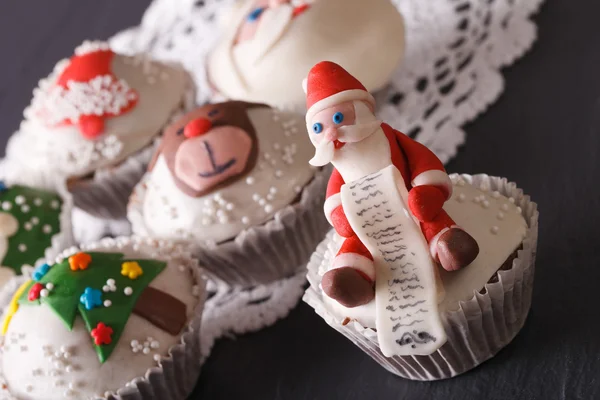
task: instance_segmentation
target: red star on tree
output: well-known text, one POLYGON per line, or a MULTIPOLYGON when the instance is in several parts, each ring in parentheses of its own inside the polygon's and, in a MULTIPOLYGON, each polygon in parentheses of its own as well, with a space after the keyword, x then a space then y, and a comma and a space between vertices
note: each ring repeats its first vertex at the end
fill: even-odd
POLYGON ((94 339, 94 342, 97 346, 105 344, 109 344, 113 341, 111 337, 113 333, 113 329, 101 322, 97 324, 96 328, 92 329, 91 335, 94 339))

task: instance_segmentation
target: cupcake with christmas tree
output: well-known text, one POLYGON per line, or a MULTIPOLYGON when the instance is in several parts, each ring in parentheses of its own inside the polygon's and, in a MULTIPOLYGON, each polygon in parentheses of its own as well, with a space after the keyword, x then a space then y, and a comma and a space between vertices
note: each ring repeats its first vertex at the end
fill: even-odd
POLYGON ((272 108, 262 104, 240 102, 239 101, 205 105, 187 114, 166 129, 162 143, 146 176, 136 188, 129 204, 129 217, 136 234, 156 238, 173 240, 191 245, 204 262, 216 276, 231 284, 248 285, 267 283, 293 275, 303 268, 315 246, 325 235, 328 225, 321 211, 327 174, 324 170, 307 165, 313 148, 302 132, 304 123, 302 116, 272 108))
POLYGON ((46 257, 54 257, 65 248, 73 244, 71 221, 72 200, 63 183, 58 180, 47 180, 30 173, 19 175, 9 174, 0 164, 0 286, 13 276, 31 272, 33 266, 43 262, 46 257))
POLYGON ((104 240, 62 253, 54 262, 36 268, 30 280, 25 280, 14 293, 5 312, 2 328, 3 341, 0 362, 3 395, 19 399, 107 399, 126 398, 149 399, 184 399, 194 387, 200 368, 200 323, 205 294, 205 283, 199 275, 198 264, 178 247, 137 238, 117 238, 104 240))
POLYGON ((503 179, 482 175, 449 177, 439 159, 424 146, 376 118, 374 99, 360 82, 336 63, 323 62, 314 66, 307 78, 307 127, 316 152, 311 164, 321 166, 332 163, 335 168, 329 180, 324 211, 334 230, 318 247, 308 266, 308 277, 311 285, 304 298, 330 325, 348 337, 389 371, 401 376, 418 380, 431 380, 452 377, 474 367, 492 356, 512 340, 524 324, 530 306, 537 235, 537 206, 514 185, 503 179))
POLYGON ((128 56, 115 53, 105 42, 84 42, 71 58, 58 62, 52 73, 40 81, 20 128, 10 139, 7 149, 7 165, 16 170, 25 166, 38 173, 62 177, 68 181, 68 189, 73 193, 75 205, 93 217, 118 220, 125 217, 127 200, 134 185, 139 181, 152 154, 154 141, 173 117, 191 105, 194 96, 193 84, 188 74, 178 65, 155 62, 143 54, 128 56))

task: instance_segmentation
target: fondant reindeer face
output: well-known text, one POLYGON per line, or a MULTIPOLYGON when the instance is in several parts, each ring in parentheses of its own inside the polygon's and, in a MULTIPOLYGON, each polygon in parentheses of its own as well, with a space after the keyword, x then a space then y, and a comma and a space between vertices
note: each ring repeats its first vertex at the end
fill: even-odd
POLYGON ((0 212, 0 265, 1 265, 8 251, 8 239, 15 234, 18 230, 19 224, 15 217, 8 213, 0 212))
POLYGON ((165 132, 162 144, 157 156, 162 155, 178 187, 185 193, 194 197, 198 197, 236 180, 252 169, 256 161, 258 150, 255 130, 248 116, 248 109, 267 106, 238 102, 228 102, 214 105, 207 105, 189 113, 168 128, 165 132))

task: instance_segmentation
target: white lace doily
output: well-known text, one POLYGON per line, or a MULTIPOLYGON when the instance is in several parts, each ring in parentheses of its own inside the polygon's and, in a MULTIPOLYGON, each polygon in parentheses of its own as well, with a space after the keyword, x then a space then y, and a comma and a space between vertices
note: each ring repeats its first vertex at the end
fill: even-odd
MULTIPOLYGON (((389 87, 377 95, 380 118, 431 148, 445 163, 451 159, 465 139, 465 134, 461 127, 486 109, 503 91, 503 78, 499 69, 512 63, 529 49, 536 37, 536 27, 529 18, 538 8, 543 0, 393 0, 405 18, 407 33, 407 48, 404 62, 397 70, 389 87)), ((198 86, 198 103, 209 101, 210 90, 205 75, 205 58, 218 39, 218 20, 221 9, 236 0, 154 0, 144 15, 140 25, 115 35, 110 42, 115 50, 126 53, 147 51, 158 59, 182 62, 192 73, 198 86)), ((301 295, 305 277, 301 274, 294 278, 246 290, 219 285, 215 286, 216 294, 207 304, 207 330, 213 330, 208 348, 212 345, 213 339, 227 332, 242 333, 269 325, 287 314, 301 295), (219 322, 211 326, 211 320, 219 322)))

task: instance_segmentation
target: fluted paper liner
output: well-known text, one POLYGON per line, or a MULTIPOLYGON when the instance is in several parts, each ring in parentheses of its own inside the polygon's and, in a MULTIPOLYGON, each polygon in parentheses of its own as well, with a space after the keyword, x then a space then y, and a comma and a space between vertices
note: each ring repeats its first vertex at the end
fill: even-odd
MULTIPOLYGON (((134 188, 140 181, 145 173, 158 144, 159 138, 155 141, 131 156, 117 166, 100 169, 95 172, 93 177, 88 179, 75 179, 68 184, 69 190, 73 193, 74 205, 92 216, 103 219, 117 220, 126 218, 128 200, 134 188)), ((186 88, 181 107, 174 112, 172 117, 166 122, 165 127, 169 125, 180 116, 194 107, 195 103, 195 86, 190 75, 186 74, 187 78, 186 88)), ((162 128, 157 134, 162 133, 162 128)))
MULTIPOLYGON (((278 211, 273 218, 264 224, 244 230, 233 239, 219 244, 191 243, 192 250, 211 275, 231 285, 248 286, 268 283, 284 278, 292 276, 304 268, 315 248, 330 228, 323 211, 327 183, 331 170, 326 168, 317 172, 312 180, 303 190, 299 201, 278 211)), ((128 216, 135 234, 143 236, 151 236, 144 223, 143 208, 145 191, 143 180, 136 188, 129 204, 128 216)))
POLYGON ((58 194, 61 198, 62 202, 62 209, 59 217, 60 227, 60 231, 54 234, 51 239, 51 246, 47 248, 37 261, 34 266, 25 266, 22 272, 27 272, 28 267, 32 267, 37 265, 43 263, 45 259, 53 259, 63 250, 75 244, 73 232, 72 212, 73 208, 73 196, 67 189, 65 184, 58 178, 54 177, 50 178, 44 175, 36 173, 25 168, 17 168, 5 160, 0 160, 0 179, 11 185, 21 185, 58 194))
MULTIPOLYGON (((179 343, 171 347, 168 351, 168 356, 162 356, 159 365, 148 369, 144 376, 134 379, 125 386, 112 393, 107 392, 104 397, 95 398, 94 400, 185 400, 193 390, 196 384, 204 358, 201 349, 201 325, 203 308, 206 298, 206 290, 203 290, 193 315, 180 339, 179 343)), ((156 246, 163 255, 168 255, 171 251, 175 256, 188 258, 197 267, 197 263, 181 247, 168 242, 161 241, 161 243, 148 239, 132 237, 132 238, 121 237, 114 239, 104 239, 94 245, 82 246, 81 250, 91 250, 103 248, 114 248, 128 244, 145 243, 156 246)), ((27 278, 21 277, 14 277, 4 288, 0 289, 0 308, 3 312, 10 301, 14 292, 27 278)), ((198 284, 204 287, 206 283, 201 274, 200 268, 191 268, 194 278, 198 284)), ((0 394, 0 400, 18 400, 3 390, 0 394)), ((60 255, 65 256, 73 253, 76 249, 71 248, 60 255)), ((0 373, 0 383, 5 383, 0 373)))
POLYGON ((310 285, 303 298, 329 325, 344 335, 386 369, 396 375, 413 380, 426 381, 450 378, 470 370, 493 356, 513 339, 523 326, 530 308, 533 283, 538 232, 538 213, 537 204, 531 201, 515 183, 509 182, 504 178, 491 177, 483 174, 473 176, 460 174, 461 178, 475 186, 488 185, 492 191, 497 191, 507 197, 513 197, 516 205, 522 208, 522 213, 527 223, 528 227, 522 246, 513 262, 511 268, 497 271, 498 281, 486 284, 483 290, 476 292, 470 300, 459 302, 457 310, 444 312, 442 318, 448 339, 442 347, 429 356, 403 356, 385 357, 381 352, 378 344, 377 333, 354 320, 343 327, 342 321, 329 311, 323 299, 325 295, 320 288, 321 277, 318 272, 328 248, 328 242, 333 239, 331 234, 319 245, 308 265, 308 278, 310 285))

